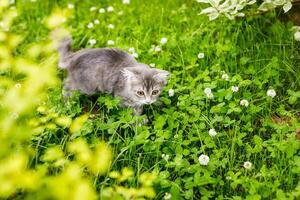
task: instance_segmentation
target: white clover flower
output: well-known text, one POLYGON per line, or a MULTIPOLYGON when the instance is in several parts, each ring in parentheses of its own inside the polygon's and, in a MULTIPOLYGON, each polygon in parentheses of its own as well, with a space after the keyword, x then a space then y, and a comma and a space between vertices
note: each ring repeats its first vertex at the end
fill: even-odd
POLYGON ((213 128, 209 130, 209 134, 211 137, 215 137, 217 135, 217 131, 216 133, 215 128, 214 130, 213 128))
POLYGON ((296 41, 300 41, 300 31, 298 31, 294 33, 294 38, 296 41))
POLYGON ((239 88, 238 86, 232 86, 231 88, 232 92, 238 92, 239 88))
POLYGON ((23 86, 19 83, 16 83, 15 86, 17 89, 21 88, 23 86))
POLYGON ((135 52, 135 48, 134 47, 130 47, 129 50, 130 53, 134 53, 135 52))
POLYGON ((94 25, 91 21, 89 24, 88 22, 87 28, 89 28, 90 29, 94 27, 94 25))
POLYGON ((243 106, 248 107, 249 105, 249 101, 244 99, 243 98, 240 102, 240 105, 243 106))
POLYGON ((93 7, 90 7, 90 11, 92 12, 96 10, 97 8, 95 6, 91 6, 93 7))
POLYGON ((109 45, 114 45, 116 43, 112 40, 108 40, 107 43, 109 45))
POLYGON ((155 67, 156 66, 155 63, 150 63, 149 66, 151 67, 155 67))
POLYGON ((205 87, 204 92, 209 99, 213 98, 214 96, 212 92, 211 88, 206 88, 205 87))
POLYGON ((100 8, 98 12, 101 13, 105 13, 105 9, 104 8, 100 8))
POLYGON ((167 43, 168 39, 164 37, 165 38, 161 38, 160 43, 163 45, 167 43))
POLYGON ((247 162, 244 162, 243 167, 246 169, 251 169, 252 165, 253 164, 249 161, 245 161, 247 162))
POLYGON ((90 39, 89 42, 90 45, 92 46, 96 44, 96 40, 94 39, 90 39))
POLYGON ((108 27, 110 29, 114 29, 116 27, 112 24, 109 24, 108 27))
POLYGON ((267 92, 267 96, 274 98, 276 95, 276 91, 273 89, 269 89, 267 92))
POLYGON ((209 93, 208 95, 207 93, 207 97, 210 99, 212 99, 214 97, 213 93, 209 93))
POLYGON ((228 74, 224 73, 226 74, 223 74, 221 78, 227 81, 228 81, 229 77, 228 74))
POLYGON ((138 58, 138 54, 135 52, 131 54, 134 58, 138 58))
POLYGON ((203 59, 205 57, 204 53, 199 53, 197 57, 200 59, 203 59))
POLYGON ((100 21, 97 19, 95 19, 94 22, 94 24, 100 24, 100 21))
POLYGON ((157 46, 155 46, 154 49, 155 52, 160 52, 161 51, 161 47, 157 46))
POLYGON ((121 9, 118 13, 118 15, 123 15, 123 11, 121 9))
POLYGON ((67 9, 74 9, 74 4, 70 3, 69 3, 67 7, 69 8, 67 9))
POLYGON ((172 198, 172 195, 169 193, 165 193, 164 198, 166 200, 168 200, 172 198))
POLYGON ((169 160, 169 155, 167 154, 162 154, 162 158, 167 161, 169 160))
POLYGON ((206 88, 205 87, 204 92, 206 95, 210 93, 212 93, 212 92, 211 88, 206 88))
POLYGON ((123 0, 122 3, 125 4, 130 4, 130 0, 123 0))
POLYGON ((108 12, 113 12, 114 11, 114 7, 113 6, 109 6, 107 9, 108 12))
POLYGON ((173 89, 169 89, 168 93, 169 97, 175 96, 174 95, 174 90, 173 89))
POLYGON ((10 4, 14 4, 15 2, 15 0, 10 0, 9 2, 10 4))
POLYGON ((200 164, 203 165, 208 165, 210 159, 209 158, 207 155, 201 154, 198 159, 200 164))

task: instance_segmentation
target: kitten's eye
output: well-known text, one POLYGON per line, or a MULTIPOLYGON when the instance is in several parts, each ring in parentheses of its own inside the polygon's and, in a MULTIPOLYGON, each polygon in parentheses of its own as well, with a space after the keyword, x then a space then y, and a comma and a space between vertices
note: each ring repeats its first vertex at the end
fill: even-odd
POLYGON ((137 94, 140 96, 144 96, 144 92, 142 91, 137 91, 137 94))
POLYGON ((156 95, 160 92, 157 90, 153 90, 152 93, 152 95, 156 95))

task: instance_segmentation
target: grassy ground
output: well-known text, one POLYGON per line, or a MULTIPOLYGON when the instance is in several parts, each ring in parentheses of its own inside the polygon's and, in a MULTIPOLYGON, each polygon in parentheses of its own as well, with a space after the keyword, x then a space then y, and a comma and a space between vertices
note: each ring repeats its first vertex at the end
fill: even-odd
MULTIPOLYGON (((274 13, 232 21, 221 19, 211 22, 204 16, 198 16, 201 6, 196 1, 172 0, 160 0, 144 1, 132 0, 128 6, 120 1, 38 1, 16 1, 16 7, 22 12, 11 29, 25 37, 25 41, 19 46, 16 53, 20 54, 31 44, 45 39, 49 31, 42 25, 44 17, 57 7, 67 7, 68 3, 74 3, 74 9, 68 24, 73 37, 75 49, 90 47, 89 40, 96 39, 96 43, 93 47, 107 47, 107 41, 112 40, 116 43, 112 46, 128 51, 133 46, 138 54, 137 60, 148 64, 155 63, 156 67, 170 71, 172 75, 160 101, 146 108, 144 117, 148 116, 149 124, 142 126, 131 126, 133 120, 129 110, 118 108, 117 101, 108 95, 92 98, 75 93, 68 104, 63 103, 60 87, 49 90, 47 105, 58 113, 75 117, 87 112, 93 114, 85 124, 83 128, 74 138, 83 137, 91 144, 98 138, 103 139, 113 148, 114 154, 112 169, 119 170, 124 167, 130 167, 138 174, 148 171, 159 173, 155 187, 157 199, 163 199, 167 193, 171 193, 173 199, 202 199, 209 198, 246 199, 300 198, 299 172, 300 164, 299 150, 300 144, 296 136, 296 129, 300 127, 299 118, 300 61, 299 42, 294 41, 290 23, 283 24, 274 13), (160 45, 160 41, 165 36, 168 40, 158 53, 152 50, 152 45, 160 45), (198 157, 202 154, 208 155, 210 160, 207 166, 199 164, 198 157), (203 91, 207 87, 211 88, 215 98, 209 100, 203 91), (114 6, 114 12, 98 13, 99 8, 106 8, 114 6), (277 95, 273 98, 266 95, 268 89, 274 89, 277 95), (97 19, 101 22, 90 29, 86 26, 97 19), (242 98, 249 101, 249 107, 239 105, 242 98), (244 169, 243 164, 249 160, 252 164, 251 169, 244 169), (208 133, 213 127, 218 134, 213 138, 208 133), (222 79, 223 70, 229 75, 228 81, 222 79), (239 91, 235 93, 231 91, 231 86, 239 86, 239 91), (168 94, 168 89, 174 89, 175 93, 171 98, 168 94), (201 52, 205 54, 202 60, 196 56, 201 52), (96 11, 89 11, 92 6, 97 7, 96 11), (115 28, 109 29, 108 24, 113 24, 115 28)), ((33 141, 37 153, 31 165, 40 162, 39 154, 49 147, 57 144, 64 150, 66 141, 71 139, 67 129, 56 128, 47 131, 33 141)), ((98 190, 105 186, 113 184, 108 178, 95 176, 94 187, 98 190)), ((134 179, 124 185, 136 186, 138 182, 134 179)), ((58 70, 58 75, 62 80, 64 73, 58 70)))

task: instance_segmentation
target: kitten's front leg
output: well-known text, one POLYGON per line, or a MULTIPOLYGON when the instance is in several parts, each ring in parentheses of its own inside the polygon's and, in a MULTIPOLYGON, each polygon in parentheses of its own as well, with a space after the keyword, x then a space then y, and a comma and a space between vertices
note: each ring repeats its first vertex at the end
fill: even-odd
MULTIPOLYGON (((132 108, 134 109, 134 114, 135 116, 139 116, 142 115, 143 111, 143 106, 140 106, 132 108)), ((149 120, 148 120, 147 116, 146 119, 145 117, 141 123, 138 123, 139 127, 140 126, 147 124, 149 120)))

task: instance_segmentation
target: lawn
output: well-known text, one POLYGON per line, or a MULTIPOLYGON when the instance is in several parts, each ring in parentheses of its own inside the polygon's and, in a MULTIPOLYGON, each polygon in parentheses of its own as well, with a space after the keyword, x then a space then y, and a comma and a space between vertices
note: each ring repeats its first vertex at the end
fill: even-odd
POLYGON ((11 199, 204 199, 300 199, 300 42, 294 40, 293 25, 279 10, 232 20, 221 18, 210 22, 207 16, 197 14, 207 5, 185 0, 131 0, 128 5, 120 0, 87 0, 83 1, 49 0, 23 1, 15 2, 1 11, 0 21, 16 10, 20 13, 13 21, 9 30, 0 32, 0 120, 0 198, 11 199), (123 108, 117 104, 121 101, 106 93, 88 96, 75 92, 67 102, 62 97, 62 83, 67 72, 57 68, 57 53, 48 41, 53 39, 51 32, 57 25, 52 26, 48 16, 58 20, 60 15, 68 17, 63 26, 73 35, 73 49, 111 47, 116 47, 134 55, 138 61, 170 72, 171 76, 159 100, 153 104, 146 106, 143 116, 132 116, 132 110, 123 108), (138 122, 146 119, 148 123, 142 125, 138 122))

